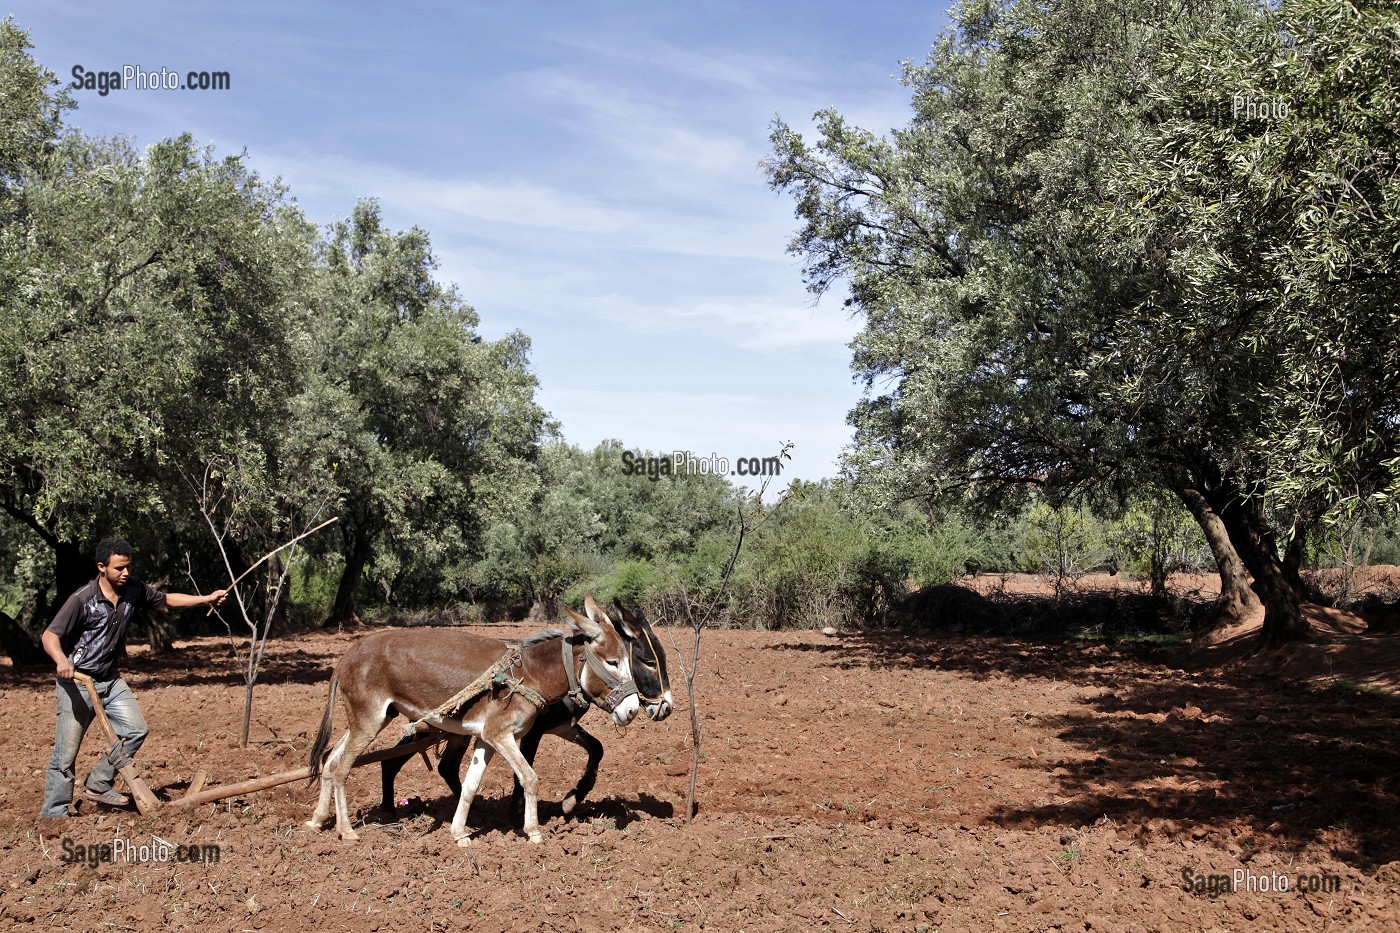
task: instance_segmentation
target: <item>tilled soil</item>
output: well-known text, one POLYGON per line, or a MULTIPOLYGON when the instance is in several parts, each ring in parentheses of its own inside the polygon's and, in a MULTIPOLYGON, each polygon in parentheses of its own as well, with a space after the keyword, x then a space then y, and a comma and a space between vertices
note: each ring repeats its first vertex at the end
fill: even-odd
MULTIPOLYGON (((578 748, 547 738, 538 757, 546 840, 531 846, 508 814, 509 772, 495 760, 469 822, 477 832, 468 848, 456 846, 447 829, 455 802, 422 760, 410 762, 399 778, 400 821, 388 822, 378 810, 379 768, 357 769, 348 787, 360 842, 304 828, 315 794, 305 781, 192 809, 163 809, 150 817, 84 803, 75 819, 37 819, 53 726, 52 674, 0 671, 4 785, 0 795, 0 924, 14 930, 996 930, 1400 930, 1400 700, 1359 680, 1300 681, 1255 668, 1188 672, 1166 665, 1150 649, 1076 642, 1044 644, 1001 638, 707 631, 695 686, 702 736, 696 819, 683 819, 691 764, 689 702, 673 655, 674 716, 618 733, 596 712, 583 721, 608 748, 596 789, 571 819, 556 805, 583 769, 578 748), (217 846, 218 861, 103 861, 101 844, 217 846)), ((250 747, 238 747, 244 690, 226 639, 198 639, 163 657, 133 656, 126 673, 153 730, 137 761, 159 796, 177 798, 201 767, 215 785, 300 767, 321 714, 330 670, 356 634, 315 633, 272 642, 256 692, 250 747)), ((78 761, 80 780, 103 748, 93 730, 78 761)), ((519 627, 483 626, 491 634, 520 635, 519 627)), ((379 744, 398 738, 391 724, 379 744)))

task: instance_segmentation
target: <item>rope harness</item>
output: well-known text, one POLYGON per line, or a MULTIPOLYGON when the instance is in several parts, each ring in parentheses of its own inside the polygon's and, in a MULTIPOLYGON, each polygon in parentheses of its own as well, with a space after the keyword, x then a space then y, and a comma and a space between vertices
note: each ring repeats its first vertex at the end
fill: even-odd
POLYGON ((520 666, 522 660, 519 646, 513 646, 477 678, 426 716, 408 723, 403 728, 404 737, 408 737, 436 727, 432 721, 456 717, 463 706, 487 691, 504 688, 506 699, 518 694, 542 710, 549 704, 539 693, 525 685, 522 677, 510 677, 509 672, 512 668, 520 666))

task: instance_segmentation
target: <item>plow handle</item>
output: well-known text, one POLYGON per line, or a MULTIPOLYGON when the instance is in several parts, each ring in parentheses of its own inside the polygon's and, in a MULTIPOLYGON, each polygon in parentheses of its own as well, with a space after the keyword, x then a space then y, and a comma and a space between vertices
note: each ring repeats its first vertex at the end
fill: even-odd
MULTIPOLYGON (((161 804, 136 771, 134 764, 129 763, 117 769, 132 791, 139 813, 150 814, 161 804)), ((108 719, 91 677, 75 670, 73 680, 83 686, 89 694, 95 715, 107 737, 114 745, 120 741, 108 719)))

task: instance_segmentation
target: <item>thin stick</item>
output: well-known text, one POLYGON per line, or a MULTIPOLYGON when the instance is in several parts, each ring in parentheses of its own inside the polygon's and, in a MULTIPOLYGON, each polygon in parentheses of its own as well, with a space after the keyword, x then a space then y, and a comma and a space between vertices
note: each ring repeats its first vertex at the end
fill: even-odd
MULTIPOLYGON (((233 581, 226 589, 231 592, 242 579, 277 553, 290 547, 311 534, 338 520, 338 515, 307 531, 288 542, 269 552, 248 568, 233 581)), ((206 615, 210 615, 215 611, 212 605, 206 615)))

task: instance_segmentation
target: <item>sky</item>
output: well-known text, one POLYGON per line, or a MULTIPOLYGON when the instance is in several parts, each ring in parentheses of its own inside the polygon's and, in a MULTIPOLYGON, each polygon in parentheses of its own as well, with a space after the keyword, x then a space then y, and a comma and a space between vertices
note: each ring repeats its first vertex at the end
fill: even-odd
POLYGON ((909 122, 909 91, 898 82, 901 60, 923 60, 947 20, 941 4, 908 2, 469 2, 83 3, 49 0, 11 5, 7 12, 30 33, 35 58, 70 85, 77 65, 85 72, 228 72, 227 90, 75 89, 67 123, 91 135, 126 135, 140 148, 185 131, 220 155, 243 153, 259 175, 280 177, 306 216, 322 225, 347 217, 358 199, 378 198, 387 227, 427 229, 445 280, 480 314, 482 334, 492 340, 517 329, 530 337, 540 400, 570 442, 589 448, 611 437, 633 450, 739 458, 770 456, 786 441, 794 446, 782 480, 833 477, 851 432, 844 419, 861 394, 851 375, 849 343, 861 327, 832 292, 818 300, 803 285, 801 261, 785 249, 798 227, 791 195, 770 190, 760 167, 775 116, 810 136, 812 114, 833 106, 855 124, 882 133, 909 122))

